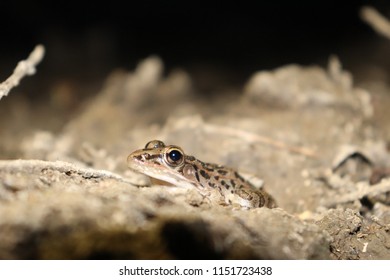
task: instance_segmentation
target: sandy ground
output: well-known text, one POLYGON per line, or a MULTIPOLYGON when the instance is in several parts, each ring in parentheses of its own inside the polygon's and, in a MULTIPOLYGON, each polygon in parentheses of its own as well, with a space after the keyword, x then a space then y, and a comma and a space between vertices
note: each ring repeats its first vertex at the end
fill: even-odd
MULTIPOLYGON (((157 57, 150 57, 140 63, 133 72, 115 71, 106 79, 103 89, 70 117, 61 106, 54 110, 37 103, 31 104, 22 96, 10 96, 0 100, 0 259, 120 259, 127 258, 150 259, 265 259, 390 259, 390 195, 389 119, 390 97, 388 88, 384 85, 380 89, 355 87, 351 74, 344 70, 336 58, 330 59, 328 68, 288 65, 274 70, 254 73, 241 88, 207 96, 198 92, 190 74, 182 70, 166 72, 162 61, 157 57), (266 189, 277 199, 278 208, 241 210, 211 204, 194 190, 162 185, 150 185, 148 178, 130 171, 126 165, 127 155, 154 139, 181 146, 185 152, 205 161, 222 164, 264 180, 266 189)), ((66 90, 57 95, 66 105, 66 90)))

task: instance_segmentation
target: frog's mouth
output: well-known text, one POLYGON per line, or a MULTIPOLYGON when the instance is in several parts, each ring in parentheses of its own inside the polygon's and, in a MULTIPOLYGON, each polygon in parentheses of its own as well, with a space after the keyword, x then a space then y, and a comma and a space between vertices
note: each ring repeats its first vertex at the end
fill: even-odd
POLYGON ((132 170, 146 175, 157 180, 168 183, 175 186, 189 188, 194 187, 194 185, 190 182, 182 175, 178 171, 170 169, 170 168, 160 163, 154 162, 150 162, 146 163, 138 156, 129 156, 127 160, 128 166, 132 170))

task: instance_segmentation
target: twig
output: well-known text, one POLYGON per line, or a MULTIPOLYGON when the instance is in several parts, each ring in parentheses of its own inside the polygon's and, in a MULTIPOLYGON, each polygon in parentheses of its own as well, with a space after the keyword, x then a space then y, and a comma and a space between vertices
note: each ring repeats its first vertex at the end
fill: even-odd
POLYGON ((331 207, 335 206, 339 204, 350 202, 361 199, 365 196, 375 196, 383 193, 390 192, 390 179, 383 179, 379 184, 373 185, 372 186, 367 183, 363 183, 359 186, 358 184, 358 190, 354 192, 350 193, 337 197, 331 199, 324 203, 326 207, 331 207))
POLYGON ((214 125, 208 124, 204 124, 205 131, 222 134, 235 137, 239 137, 250 143, 256 142, 265 144, 281 149, 283 149, 310 157, 318 157, 315 151, 311 149, 303 147, 291 146, 283 142, 263 136, 242 130, 231 128, 232 127, 214 125))
POLYGON ((63 173, 74 173, 88 179, 92 178, 97 179, 113 179, 117 181, 122 182, 129 184, 134 185, 134 184, 117 174, 104 170, 97 170, 90 168, 81 167, 77 165, 66 162, 60 161, 50 162, 52 161, 32 160, 0 160, 0 171, 12 172, 13 173, 19 172, 34 173, 38 173, 45 169, 54 170, 63 173))
POLYGON ((382 15, 375 9, 372 7, 368 6, 361 8, 361 18, 367 23, 378 33, 384 36, 388 39, 390 39, 390 21, 382 15))
POLYGON ((42 60, 45 51, 43 45, 36 46, 27 59, 19 62, 14 70, 13 74, 7 79, 4 82, 0 83, 0 100, 5 96, 7 96, 10 90, 18 85, 20 81, 24 76, 28 75, 32 75, 36 72, 35 66, 42 60))

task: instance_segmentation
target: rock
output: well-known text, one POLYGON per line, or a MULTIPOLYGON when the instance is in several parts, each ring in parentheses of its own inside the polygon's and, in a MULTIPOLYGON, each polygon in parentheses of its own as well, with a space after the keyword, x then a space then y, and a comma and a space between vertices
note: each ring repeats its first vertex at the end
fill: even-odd
POLYGON ((209 205, 206 201, 192 207, 188 202, 187 190, 164 186, 149 188, 138 188, 111 174, 101 173, 67 164, 31 161, 1 161, 0 202, 0 259, 122 259, 126 258, 147 259, 325 259, 329 257, 329 236, 316 225, 303 222, 280 209, 267 209, 237 210, 209 205))

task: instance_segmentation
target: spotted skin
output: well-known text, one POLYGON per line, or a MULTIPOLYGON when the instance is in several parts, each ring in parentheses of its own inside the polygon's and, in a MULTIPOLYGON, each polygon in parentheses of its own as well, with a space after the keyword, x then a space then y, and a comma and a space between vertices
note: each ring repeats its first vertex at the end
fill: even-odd
POLYGON ((130 154, 127 159, 129 168, 157 179, 168 182, 175 185, 190 188, 195 187, 202 195, 222 205, 230 205, 241 208, 247 208, 265 207, 272 208, 277 206, 272 196, 262 189, 257 189, 234 170, 220 165, 202 162, 193 156, 186 155, 180 147, 172 145, 165 145, 162 141, 154 140, 147 143, 144 149, 137 150, 130 154))

